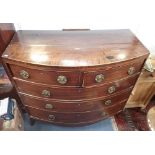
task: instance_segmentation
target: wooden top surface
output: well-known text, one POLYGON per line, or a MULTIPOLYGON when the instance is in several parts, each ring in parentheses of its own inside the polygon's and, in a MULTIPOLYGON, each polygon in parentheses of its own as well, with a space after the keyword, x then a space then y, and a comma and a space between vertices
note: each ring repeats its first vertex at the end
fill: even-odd
POLYGON ((148 51, 134 35, 130 30, 102 30, 80 31, 56 31, 34 30, 26 30, 22 31, 18 31, 15 35, 11 43, 3 54, 3 58, 8 58, 6 59, 13 60, 32 64, 36 64, 50 66, 76 67, 83 66, 94 66, 101 65, 123 61, 124 61, 145 55, 148 55, 148 51))

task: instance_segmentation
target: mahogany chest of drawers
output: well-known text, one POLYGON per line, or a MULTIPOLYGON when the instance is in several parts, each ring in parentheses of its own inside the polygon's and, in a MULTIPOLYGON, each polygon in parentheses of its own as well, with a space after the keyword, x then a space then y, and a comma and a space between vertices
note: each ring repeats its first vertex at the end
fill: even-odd
POLYGON ((16 88, 24 106, 30 118, 50 122, 58 125, 75 126, 80 126, 93 123, 111 116, 121 111, 124 107, 139 75, 145 61, 149 55, 148 51, 130 30, 113 30, 71 31, 28 31, 18 31, 15 35, 11 43, 3 54, 3 63, 8 74, 12 82, 16 88))

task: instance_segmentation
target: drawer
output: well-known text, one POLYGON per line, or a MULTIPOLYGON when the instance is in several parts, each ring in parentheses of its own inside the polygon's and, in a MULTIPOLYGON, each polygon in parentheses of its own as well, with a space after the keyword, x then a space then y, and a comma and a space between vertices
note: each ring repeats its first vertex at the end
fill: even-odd
POLYGON ((142 62, 142 60, 137 62, 132 64, 133 63, 125 64, 127 65, 120 64, 122 65, 116 65, 111 68, 110 69, 105 67, 105 69, 101 70, 94 71, 84 72, 84 79, 83 86, 88 86, 102 84, 109 82, 110 82, 124 78, 132 75, 137 73, 141 71, 143 65, 142 64, 144 63, 144 59, 142 62))
POLYGON ((37 109, 29 107, 27 107, 27 112, 29 113, 30 117, 36 119, 50 122, 58 124, 75 124, 84 123, 86 124, 90 122, 94 122, 100 120, 101 120, 108 117, 113 115, 122 110, 123 110, 124 107, 126 102, 121 102, 120 104, 116 105, 113 106, 113 107, 102 110, 90 112, 80 113, 66 113, 50 112, 37 109))
POLYGON ((120 94, 113 95, 102 100, 83 102, 61 102, 51 101, 46 99, 42 100, 44 99, 28 96, 29 95, 20 94, 20 96, 22 100, 24 105, 27 106, 43 110, 51 111, 56 112, 71 112, 69 113, 75 112, 79 112, 94 111, 103 109, 104 107, 108 107, 118 103, 124 100, 126 100, 127 101, 129 96, 132 89, 131 87, 130 89, 128 89, 119 93, 120 94))
POLYGON ((16 79, 15 80, 18 90, 23 93, 31 95, 45 98, 49 98, 59 100, 85 100, 97 98, 102 98, 108 96, 106 95, 111 95, 126 89, 131 87, 134 86, 135 83, 139 75, 139 74, 134 75, 134 76, 124 79, 110 83, 93 87, 85 88, 77 88, 51 87, 43 85, 27 82, 22 80, 16 79))
POLYGON ((19 66, 14 65, 10 65, 11 70, 14 77, 28 81, 39 83, 47 84, 51 85, 64 86, 79 86, 80 84, 80 72, 78 71, 58 71, 46 70, 46 67, 44 70, 34 69, 27 68, 19 66))

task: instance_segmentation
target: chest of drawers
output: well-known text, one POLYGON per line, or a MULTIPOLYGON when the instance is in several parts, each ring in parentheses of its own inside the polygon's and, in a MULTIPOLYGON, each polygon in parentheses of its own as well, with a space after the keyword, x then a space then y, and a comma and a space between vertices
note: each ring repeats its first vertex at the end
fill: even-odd
POLYGON ((87 31, 28 31, 18 31, 10 44, 3 54, 3 63, 11 81, 17 90, 21 100, 31 118, 49 122, 59 125, 74 126, 80 126, 93 123, 111 116, 119 112, 123 109, 138 78, 144 63, 149 54, 147 49, 142 44, 134 35, 130 30, 111 30, 103 31, 99 30, 87 31))

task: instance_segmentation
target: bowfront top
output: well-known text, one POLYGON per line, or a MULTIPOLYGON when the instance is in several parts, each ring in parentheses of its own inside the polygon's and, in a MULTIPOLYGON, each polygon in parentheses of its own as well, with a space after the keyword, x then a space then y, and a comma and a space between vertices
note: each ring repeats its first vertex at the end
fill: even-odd
POLYGON ((30 30, 18 31, 14 36, 10 44, 7 48, 3 55, 3 57, 11 60, 23 62, 32 64, 36 64, 50 66, 74 67, 93 66, 109 64, 136 58, 141 56, 148 55, 148 51, 130 30, 124 30, 106 30, 76 31, 56 31, 34 30, 30 30))

